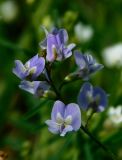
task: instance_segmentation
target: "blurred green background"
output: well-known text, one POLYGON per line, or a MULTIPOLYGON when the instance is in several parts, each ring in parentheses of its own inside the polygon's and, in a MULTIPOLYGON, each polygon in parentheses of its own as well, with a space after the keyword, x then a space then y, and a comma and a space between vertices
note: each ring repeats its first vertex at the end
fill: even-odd
MULTIPOLYGON (((44 124, 45 120, 50 118, 50 114, 53 103, 53 100, 37 99, 30 94, 23 91, 18 88, 20 81, 12 72, 15 59, 19 59, 25 62, 37 53, 41 53, 39 46, 39 42, 46 36, 40 26, 42 25, 46 26, 50 31, 53 26, 67 29, 69 36, 69 42, 73 42, 77 44, 77 49, 81 49, 82 52, 91 52, 99 62, 105 65, 104 69, 95 75, 92 76, 91 81, 95 86, 100 85, 109 95, 109 103, 106 110, 103 113, 95 114, 90 123, 89 128, 94 135, 114 152, 118 156, 120 160, 122 159, 122 95, 122 14, 122 0, 104 0, 100 1, 96 0, 1 0, 0 3, 0 150, 8 154, 8 160, 97 160, 110 159, 108 154, 101 149, 82 132, 78 131, 77 133, 69 134, 63 138, 58 135, 54 135, 49 132, 47 126, 44 124)), ((54 71, 53 76, 55 84, 59 85, 65 76, 76 69, 73 57, 59 63, 55 63, 53 67, 54 71)), ((61 93, 66 103, 72 102, 76 102, 76 97, 82 82, 80 80, 64 86, 62 89, 61 93)), ((85 113, 82 113, 82 120, 85 121, 86 117, 85 113)))

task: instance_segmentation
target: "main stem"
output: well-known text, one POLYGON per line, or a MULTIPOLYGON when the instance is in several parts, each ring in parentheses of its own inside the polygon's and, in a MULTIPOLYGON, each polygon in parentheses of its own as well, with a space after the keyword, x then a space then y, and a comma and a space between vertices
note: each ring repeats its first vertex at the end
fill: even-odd
POLYGON ((88 128, 89 123, 93 116, 95 112, 94 111, 93 109, 87 120, 85 126, 85 128, 88 128))
POLYGON ((108 153, 112 160, 117 160, 116 156, 108 149, 110 148, 108 148, 98 140, 95 138, 97 137, 95 137, 91 134, 87 128, 82 125, 81 124, 81 128, 92 140, 106 152, 108 153))

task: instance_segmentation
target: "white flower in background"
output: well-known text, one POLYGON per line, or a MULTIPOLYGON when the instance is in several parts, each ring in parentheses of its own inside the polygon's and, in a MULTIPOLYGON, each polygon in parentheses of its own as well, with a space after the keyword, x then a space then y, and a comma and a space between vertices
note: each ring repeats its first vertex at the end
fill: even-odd
POLYGON ((107 114, 108 114, 108 118, 109 122, 112 122, 112 124, 117 125, 122 123, 122 105, 118 105, 116 108, 112 107, 110 107, 107 114))
POLYGON ((0 4, 0 14, 2 19, 7 22, 11 21, 16 18, 18 12, 18 8, 15 2, 11 0, 7 1, 4 2, 3 0, 3 3, 0 4))
POLYGON ((76 24, 74 30, 75 30, 75 34, 78 40, 82 42, 87 42, 92 38, 93 34, 93 28, 91 26, 82 24, 81 22, 80 22, 76 24))
POLYGON ((121 67, 122 65, 122 43, 117 43, 119 44, 116 44, 112 46, 106 48, 102 51, 103 59, 106 65, 106 66, 110 67, 114 66, 121 67))

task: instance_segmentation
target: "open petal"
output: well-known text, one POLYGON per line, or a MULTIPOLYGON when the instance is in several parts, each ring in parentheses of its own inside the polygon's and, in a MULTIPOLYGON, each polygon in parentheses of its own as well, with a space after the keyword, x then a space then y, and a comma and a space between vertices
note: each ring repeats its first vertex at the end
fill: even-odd
POLYGON ((36 72, 33 74, 32 79, 34 79, 38 77, 42 72, 44 70, 45 64, 45 59, 42 57, 38 58, 38 59, 35 65, 36 65, 36 72))
POLYGON ((67 58, 71 56, 72 54, 72 50, 76 45, 73 43, 69 45, 65 48, 63 50, 64 57, 67 58))
POLYGON ((68 45, 67 48, 69 51, 70 51, 77 45, 73 43, 72 43, 68 45))
POLYGON ((86 62, 83 55, 78 51, 75 51, 74 54, 75 59, 76 63, 79 67, 80 69, 84 69, 86 66, 86 62))
POLYGON ((20 88, 32 94, 36 94, 36 92, 40 84, 40 81, 34 81, 32 82, 24 80, 23 82, 22 80, 19 86, 19 88, 20 88))
POLYGON ((58 112, 59 113, 60 113, 62 117, 64 117, 65 105, 64 103, 58 100, 58 101, 55 102, 53 107, 51 115, 51 119, 56 122, 58 112))
POLYGON ((94 59, 93 58, 91 55, 87 54, 83 56, 85 57, 87 63, 89 64, 87 65, 92 65, 96 63, 96 60, 94 59))
POLYGON ((92 73, 93 73, 100 70, 104 67, 102 64, 97 64, 90 66, 90 70, 89 68, 91 74, 92 73))
POLYGON ((103 111, 104 110, 103 107, 104 109, 107 105, 107 100, 108 102, 107 98, 108 99, 106 94, 104 90, 99 87, 95 87, 94 90, 93 95, 94 97, 98 96, 99 98, 98 111, 103 111))
POLYGON ((39 57, 38 55, 38 57, 34 62, 32 67, 32 62, 31 64, 32 68, 34 66, 38 66, 46 61, 45 60, 43 57, 39 57))
POLYGON ((71 103, 66 106, 64 118, 66 119, 68 116, 71 116, 72 118, 71 126, 73 127, 73 131, 74 129, 75 131, 79 129, 81 125, 81 114, 80 109, 78 105, 74 103, 71 103))
POLYGON ((60 128, 55 122, 51 120, 48 120, 44 122, 48 125, 48 128, 51 133, 58 134, 60 132, 60 128))
POLYGON ((65 136, 66 133, 69 132, 73 131, 73 127, 71 125, 67 125, 60 134, 60 136, 63 136, 61 137, 65 136))
POLYGON ((86 110, 88 107, 89 103, 88 98, 88 94, 91 93, 92 95, 93 89, 93 88, 91 84, 87 82, 85 83, 84 84, 81 88, 78 96, 78 103, 80 107, 86 110))
POLYGON ((46 58, 48 61, 52 61, 55 60, 55 56, 57 56, 55 54, 57 47, 58 44, 55 36, 51 34, 50 33, 47 37, 47 54, 46 58))
POLYGON ((58 32, 58 35, 57 33, 56 37, 59 47, 61 44, 65 44, 68 40, 68 35, 66 30, 64 29, 60 29, 58 32))
POLYGON ((30 69, 31 67, 36 66, 37 60, 38 62, 38 54, 34 56, 24 64, 26 65, 24 66, 29 66, 30 69), (28 64, 29 64, 30 65, 28 65, 28 64))
POLYGON ((27 75, 26 69, 20 60, 16 60, 15 63, 15 68, 13 68, 13 73, 18 77, 21 79, 24 79, 27 75))

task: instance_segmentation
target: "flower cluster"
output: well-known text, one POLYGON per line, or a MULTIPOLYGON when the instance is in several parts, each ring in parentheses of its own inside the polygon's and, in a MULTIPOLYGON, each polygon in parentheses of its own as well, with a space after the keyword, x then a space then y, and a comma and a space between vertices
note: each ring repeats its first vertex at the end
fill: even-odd
POLYGON ((67 45, 68 37, 67 31, 64 29, 58 29, 56 28, 49 32, 44 28, 46 35, 45 39, 40 43, 40 49, 46 53, 44 57, 37 54, 29 60, 24 64, 19 60, 15 60, 15 67, 13 68, 13 72, 17 77, 21 79, 19 87, 24 90, 38 97, 44 97, 46 93, 52 90, 56 96, 56 100, 53 106, 51 116, 51 120, 48 120, 45 122, 48 126, 49 131, 55 134, 59 134, 64 137, 67 132, 76 131, 80 129, 81 125, 81 113, 80 108, 86 111, 91 108, 95 112, 100 112, 104 110, 107 105, 107 96, 104 90, 99 87, 94 87, 88 82, 84 82, 79 91, 77 101, 76 103, 64 104, 63 99, 59 96, 60 92, 57 88, 53 82, 51 74, 51 64, 57 61, 62 61, 71 56, 74 55, 74 59, 77 66, 77 70, 73 73, 69 73, 69 76, 73 74, 75 78, 79 78, 84 81, 88 81, 91 75, 102 69, 103 65, 96 62, 96 61, 91 55, 87 54, 83 54, 79 51, 75 50, 73 55, 73 50, 76 44, 72 43, 67 45), (42 74, 43 76, 42 80, 40 81, 42 74))

